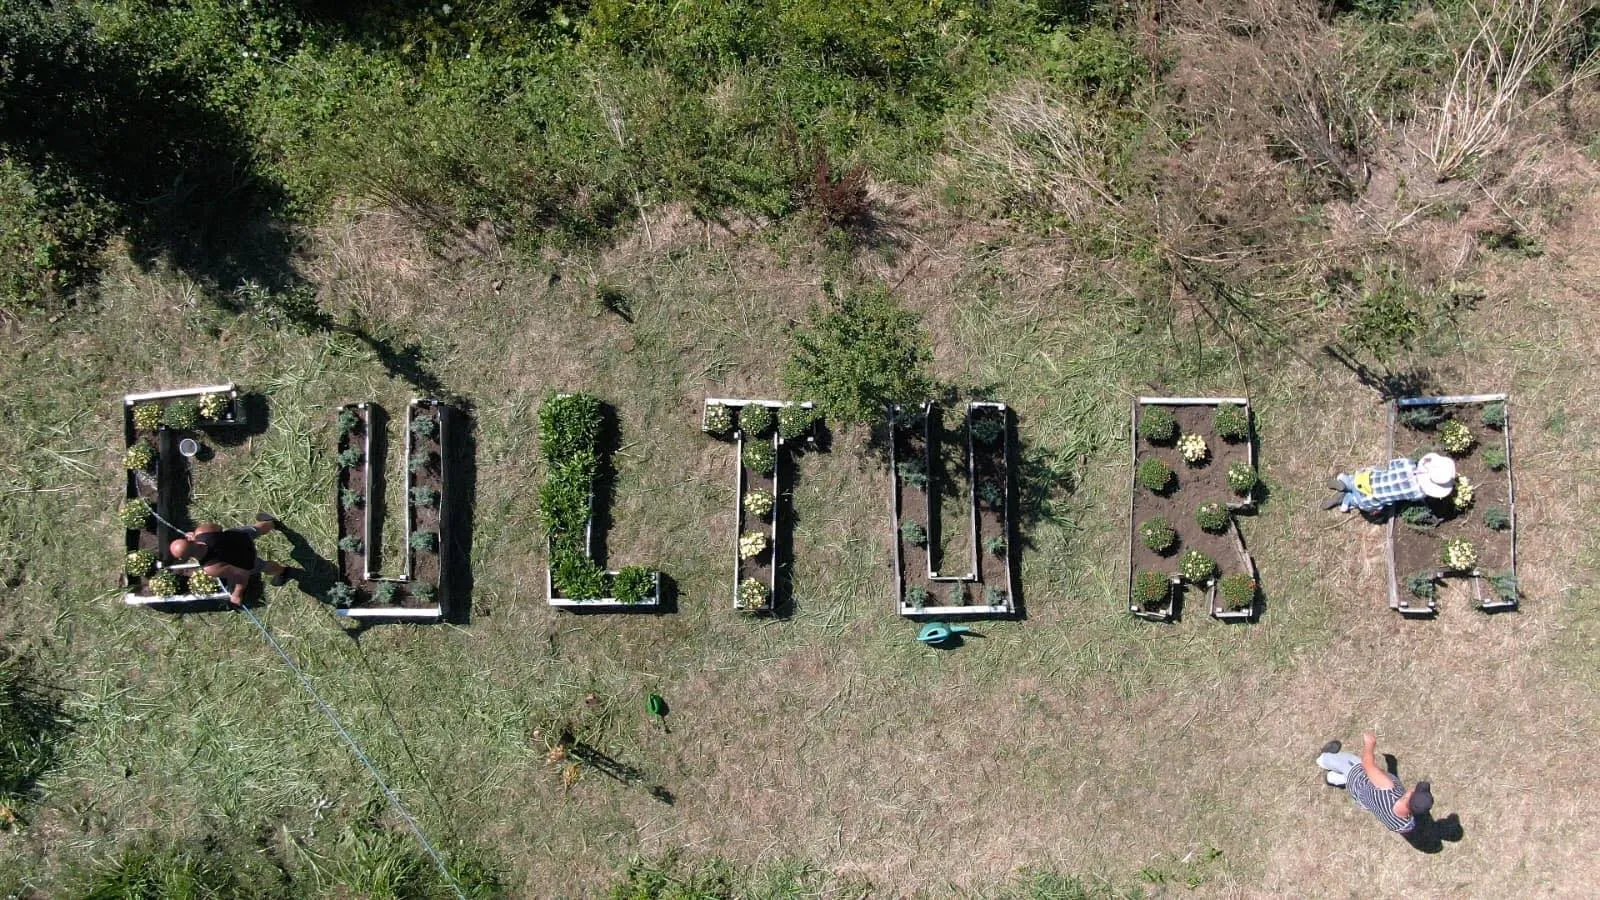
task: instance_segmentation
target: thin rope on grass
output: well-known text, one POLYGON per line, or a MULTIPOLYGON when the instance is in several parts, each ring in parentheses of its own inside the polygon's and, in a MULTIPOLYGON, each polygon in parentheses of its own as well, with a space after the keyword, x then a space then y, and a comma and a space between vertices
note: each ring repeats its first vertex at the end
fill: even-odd
POLYGON ((406 823, 418 841, 431 858, 459 900, 467 900, 465 893, 450 873, 441 856, 428 839, 415 819, 398 796, 389 786, 353 736, 346 730, 333 710, 315 690, 308 678, 250 609, 241 605, 239 609, 247 615, 292 672, 357 758, 372 775, 389 802, 406 823))

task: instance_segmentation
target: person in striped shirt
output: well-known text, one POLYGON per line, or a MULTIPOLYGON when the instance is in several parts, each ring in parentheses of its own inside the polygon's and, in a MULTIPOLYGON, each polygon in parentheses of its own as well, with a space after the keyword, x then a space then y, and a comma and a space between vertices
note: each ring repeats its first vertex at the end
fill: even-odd
POLYGON ((1453 458, 1435 453, 1427 453, 1414 463, 1408 458, 1395 459, 1386 466, 1361 468, 1350 474, 1341 474, 1327 481, 1328 488, 1340 493, 1321 504, 1325 510, 1337 507, 1344 512, 1355 509, 1365 513, 1376 513, 1389 504, 1428 499, 1443 499, 1453 492, 1456 481, 1456 468, 1453 458))
POLYGON ((1332 741, 1323 747, 1316 763, 1324 770, 1327 784, 1344 788, 1353 801, 1370 812, 1391 831, 1407 836, 1417 829, 1417 815, 1425 816, 1432 809, 1433 799, 1429 782, 1421 781, 1409 789, 1376 762, 1376 736, 1368 731, 1363 737, 1364 745, 1361 756, 1342 751, 1341 741, 1332 741))

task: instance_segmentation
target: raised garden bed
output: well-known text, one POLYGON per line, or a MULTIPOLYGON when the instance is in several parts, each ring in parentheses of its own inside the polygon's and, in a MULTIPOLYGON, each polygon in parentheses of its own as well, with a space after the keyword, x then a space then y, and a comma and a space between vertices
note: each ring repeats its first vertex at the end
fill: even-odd
POLYGON ((897 406, 890 410, 891 517, 894 545, 895 585, 900 613, 906 616, 978 616, 1013 615, 1016 609, 1016 568, 1012 525, 1014 521, 1014 450, 1007 406, 999 403, 968 403, 959 429, 947 428, 940 405, 929 401, 915 410, 897 406), (951 558, 969 570, 958 575, 943 570, 951 558))
POLYGON ((453 496, 449 482, 455 426, 454 408, 433 399, 415 399, 408 404, 402 464, 405 484, 404 565, 400 575, 382 575, 372 563, 381 548, 383 521, 385 415, 381 407, 366 402, 343 405, 336 414, 338 475, 334 496, 339 522, 337 552, 341 581, 329 591, 339 616, 358 619, 436 621, 446 618, 451 598, 443 556, 450 544, 448 530, 453 496))
POLYGON ((177 522, 185 518, 180 486, 187 483, 190 460, 177 451, 182 438, 210 429, 234 427, 245 422, 238 390, 230 384, 124 395, 121 405, 125 439, 124 462, 126 469, 123 511, 125 534, 121 581, 127 605, 188 604, 228 599, 228 586, 220 581, 212 591, 207 583, 198 592, 191 587, 191 575, 199 572, 193 563, 175 564, 167 548, 178 535, 160 519, 177 522), (160 516, 139 516, 129 504, 143 503, 160 516))
POLYGON ((1505 394, 1404 398, 1391 404, 1389 412, 1389 459, 1405 456, 1414 460, 1429 452, 1444 453, 1455 460, 1459 480, 1450 497, 1407 504, 1392 510, 1386 525, 1390 607, 1407 616, 1434 616, 1438 609, 1438 586, 1447 578, 1469 578, 1476 607, 1490 612, 1517 608, 1519 601, 1516 564, 1516 521, 1511 429, 1508 398, 1505 394), (1470 503, 1463 508, 1459 499, 1470 493, 1470 503))
POLYGON ((1198 590, 1215 619, 1248 620, 1257 612, 1257 569, 1238 532, 1233 513, 1252 506, 1257 481, 1248 398, 1139 397, 1131 406, 1132 466, 1129 526, 1129 610, 1137 617, 1161 621, 1173 619, 1187 590, 1198 590))
POLYGON ((549 606, 564 608, 607 609, 659 608, 661 602, 660 573, 637 565, 608 571, 593 559, 593 510, 595 481, 599 473, 602 414, 599 399, 583 394, 558 394, 546 400, 539 411, 539 426, 542 457, 546 465, 546 480, 540 491, 540 515, 546 531, 547 549, 546 587, 549 606))

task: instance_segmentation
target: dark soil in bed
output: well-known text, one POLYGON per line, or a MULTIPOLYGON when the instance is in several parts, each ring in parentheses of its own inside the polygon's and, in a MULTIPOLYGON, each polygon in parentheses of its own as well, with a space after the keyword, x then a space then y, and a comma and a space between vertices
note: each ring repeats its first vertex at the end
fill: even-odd
MULTIPOLYGON (((929 591, 928 605, 938 605, 943 602, 932 594, 934 586, 927 578, 929 560, 927 548, 906 540, 898 530, 892 537, 899 543, 902 568, 901 574, 904 590, 919 587, 929 591)), ((903 411, 893 430, 895 458, 898 465, 910 460, 920 462, 926 458, 926 444, 919 416, 913 411, 903 411)), ((899 486, 899 505, 896 511, 899 523, 914 522, 926 528, 929 523, 930 500, 927 490, 902 479, 898 470, 892 474, 899 486)))
MULTIPOLYGON (((1495 531, 1484 524, 1484 513, 1495 506, 1510 512, 1510 464, 1496 472, 1483 463, 1482 454, 1487 446, 1509 452, 1505 432, 1481 424, 1482 404, 1461 404, 1440 407, 1450 416, 1469 426, 1477 440, 1471 449, 1456 459, 1458 477, 1465 477, 1474 487, 1474 502, 1468 510, 1456 512, 1450 497, 1425 504, 1443 523, 1422 531, 1397 519, 1394 526, 1394 551, 1396 584, 1403 597, 1409 594, 1405 581, 1414 574, 1442 570, 1442 551, 1445 541, 1459 537, 1470 540, 1478 555, 1477 568, 1488 575, 1511 571, 1511 530, 1495 531)), ((1440 452, 1436 428, 1418 429, 1397 423, 1394 436, 1394 457, 1431 451, 1440 452)))
MULTIPOLYGON (((1132 562, 1134 572, 1149 570, 1176 575, 1180 556, 1195 548, 1217 561, 1219 577, 1244 570, 1232 535, 1225 531, 1214 534, 1202 530, 1194 517, 1200 505, 1216 500, 1225 506, 1241 499, 1228 485, 1227 469, 1236 462, 1249 462, 1246 442, 1226 443, 1214 431, 1215 404, 1169 406, 1178 424, 1178 434, 1200 434, 1205 440, 1210 454, 1203 465, 1191 466, 1184 461, 1175 442, 1156 444, 1136 434, 1137 456, 1134 467, 1151 457, 1165 462, 1175 474, 1171 489, 1164 495, 1155 494, 1137 483, 1133 483, 1132 562), (1164 556, 1147 548, 1138 532, 1141 524, 1156 517, 1165 517, 1178 534, 1178 544, 1164 556)), ((1139 405, 1140 421, 1150 406, 1139 405)), ((1230 516, 1228 529, 1235 527, 1230 516)))

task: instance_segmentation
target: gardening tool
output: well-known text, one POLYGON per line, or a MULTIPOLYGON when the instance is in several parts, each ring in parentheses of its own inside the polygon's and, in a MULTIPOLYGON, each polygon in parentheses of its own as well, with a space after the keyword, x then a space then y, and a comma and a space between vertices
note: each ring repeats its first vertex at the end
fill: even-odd
POLYGON ((937 647, 945 645, 962 634, 968 633, 972 630, 963 625, 952 625, 936 621, 925 623, 920 629, 916 639, 924 644, 937 647))
POLYGON ((670 730, 665 721, 669 708, 666 702, 660 695, 652 693, 647 696, 647 709, 650 714, 656 717, 664 732, 670 735, 670 730))

